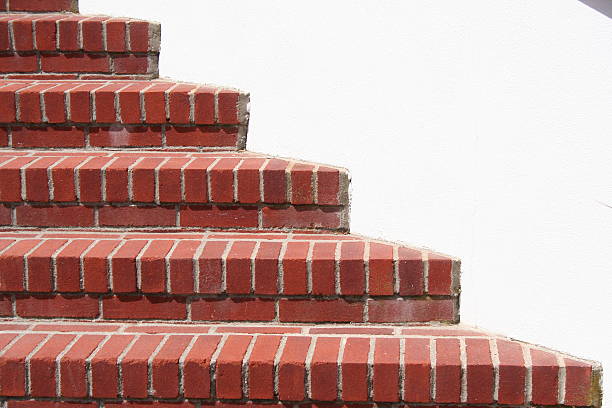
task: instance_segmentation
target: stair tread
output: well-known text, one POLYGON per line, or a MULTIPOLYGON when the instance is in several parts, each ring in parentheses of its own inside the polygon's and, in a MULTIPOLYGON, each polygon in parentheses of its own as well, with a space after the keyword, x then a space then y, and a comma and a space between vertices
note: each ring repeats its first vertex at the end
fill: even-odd
POLYGON ((52 230, 16 232, 5 230, 0 232, 0 273, 0 290, 6 295, 0 303, 21 317, 102 318, 106 320, 276 321, 283 322, 403 322, 456 321, 459 290, 459 265, 456 259, 431 251, 349 234, 293 232, 289 233, 209 231, 205 233, 187 232, 176 233, 52 230))
POLYGON ((492 406, 496 403, 526 406, 549 405, 597 405, 601 367, 596 363, 465 325, 431 326, 350 325, 200 325, 102 324, 63 322, 7 320, 0 322, 1 374, 29 378, 29 395, 25 389, 25 381, 16 381, 12 390, 15 395, 29 397, 57 397, 45 394, 41 377, 24 375, 26 369, 37 371, 43 359, 55 359, 60 368, 61 395, 87 400, 122 399, 170 399, 247 404, 251 401, 270 403, 302 402, 445 403, 492 406), (126 370, 143 362, 145 368, 126 377, 126 370), (121 388, 116 366, 122 367, 124 374, 121 388), (152 386, 147 388, 146 377, 151 378, 152 386), (70 369, 69 364, 85 368, 70 369))

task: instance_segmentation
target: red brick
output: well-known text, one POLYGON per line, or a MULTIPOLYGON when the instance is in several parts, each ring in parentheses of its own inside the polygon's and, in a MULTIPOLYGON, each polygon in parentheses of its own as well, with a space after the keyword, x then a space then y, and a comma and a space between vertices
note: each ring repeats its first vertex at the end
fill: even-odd
POLYGON ((338 169, 321 166, 317 171, 317 202, 321 205, 340 205, 339 193, 340 173, 338 169))
POLYGON ((117 92, 118 98, 118 108, 122 124, 123 123, 141 123, 142 119, 141 106, 140 102, 141 98, 141 92, 151 84, 148 82, 142 82, 138 83, 135 83, 124 88, 117 92))
POLYGON ((59 158, 45 157, 41 157, 29 165, 25 170, 25 186, 26 200, 28 201, 49 202, 49 183, 47 175, 47 168, 59 160, 59 158))
POLYGON ((14 49, 17 51, 31 51, 34 49, 33 28, 33 20, 36 18, 33 16, 28 16, 26 15, 20 18, 15 19, 11 22, 13 33, 14 49))
POLYGON ((210 187, 211 201, 217 203, 230 203, 234 201, 234 170, 241 160, 237 158, 225 158, 219 160, 216 164, 209 169, 210 187))
POLYGON ((192 320, 215 321, 270 321, 274 319, 275 313, 274 301, 267 299, 231 298, 227 299, 201 299, 192 301, 192 320))
POLYGON ((367 338, 348 338, 346 342, 343 356, 341 364, 342 374, 342 400, 349 402, 364 401, 368 401, 368 360, 370 345, 370 340, 367 338))
POLYGON ((375 296, 392 295, 394 292, 394 276, 393 249, 392 245, 375 243, 370 243, 368 264, 369 266, 369 291, 370 295, 375 296))
MULTIPOLYGON (((21 89, 31 86, 29 82, 28 84, 9 84, 9 85, 0 87, 0 103, 3 108, 0 112, 0 121, 9 123, 10 122, 16 122, 16 92, 21 89)), ((3 58, 0 55, 0 65, 3 58)))
POLYGON ((53 336, 46 342, 44 346, 35 353, 30 360, 30 379, 31 395, 35 397, 56 397, 56 358, 71 342, 75 337, 75 335, 59 334, 53 336))
POLYGON ((83 129, 75 127, 59 127, 47 128, 25 127, 12 127, 13 142, 13 147, 18 148, 38 148, 42 147, 55 148, 75 148, 84 147, 85 143, 85 138, 83 129))
POLYGON ((118 117, 117 113, 116 98, 117 92, 126 87, 126 84, 122 83, 113 82, 95 89, 91 93, 93 103, 95 107, 95 121, 98 123, 113 123, 117 121, 118 117))
POLYGON ((9 54, 0 55, 0 73, 10 73, 25 72, 32 73, 38 71, 38 61, 36 55, 31 55, 9 54))
POLYGON ((82 21, 82 36, 83 50, 86 52, 104 52, 103 25, 103 21, 107 19, 106 17, 92 17, 82 21))
POLYGON ((90 146, 101 147, 160 147, 162 144, 160 127, 134 126, 113 126, 111 127, 98 127, 90 128, 89 133, 90 146))
POLYGON ((45 90, 54 86, 53 84, 37 84, 39 85, 34 85, 18 92, 19 98, 19 121, 29 123, 42 123, 42 110, 40 94, 45 90))
POLYGON ((211 147, 223 147, 236 148, 238 137, 237 128, 230 127, 230 128, 225 127, 221 128, 217 127, 193 126, 186 127, 168 126, 166 129, 166 145, 171 147, 176 146, 211 147))
POLYGON ((165 258, 175 242, 168 240, 154 240, 142 254, 140 261, 141 285, 141 291, 144 293, 159 293, 166 292, 166 265, 165 258))
POLYGON ((438 338, 435 343, 436 363, 436 389, 435 402, 459 403, 461 394, 461 372, 460 347, 458 339, 438 338))
POLYGON ((202 253, 198 260, 199 268, 199 293, 216 294, 220 292, 222 287, 222 282, 223 266, 221 258, 226 249, 228 242, 223 242, 207 241, 202 253))
POLYGON ((333 338, 319 337, 316 342, 311 364, 311 395, 313 400, 328 401, 333 401, 337 399, 338 390, 337 387, 337 364, 340 347, 341 338, 333 338))
POLYGON ((307 293, 307 268, 306 261, 309 250, 309 242, 288 242, 282 258, 283 272, 283 293, 289 295, 298 295, 307 293))
POLYGON ((64 123, 67 121, 66 110, 66 92, 76 86, 71 83, 67 84, 59 85, 44 91, 43 96, 45 114, 48 123, 64 123))
POLYGON ((375 343, 373 371, 372 387, 373 389, 373 397, 375 401, 396 402, 400 400, 399 389, 400 339, 378 338, 375 343))
POLYGON ((194 120, 196 124, 214 124, 215 118, 215 89, 213 88, 203 86, 199 86, 197 90, 194 93, 194 120))
POLYGON ((174 298, 150 296, 112 296, 104 299, 102 304, 104 318, 109 319, 146 319, 169 320, 181 320, 186 318, 186 309, 185 300, 181 298, 174 298))
POLYGON ((335 208, 327 208, 323 207, 317 208, 303 208, 292 206, 285 208, 267 207, 263 208, 263 227, 276 228, 314 228, 337 229, 341 227, 340 218, 340 211, 335 208))
POLYGON ((592 404, 591 391, 591 384, 593 371, 591 365, 571 359, 565 358, 564 361, 566 369, 565 392, 565 405, 586 406, 592 404))
POLYGON ((454 301, 451 299, 383 299, 379 300, 369 300, 369 322, 391 323, 414 322, 443 321, 454 321, 456 318, 454 305, 454 301))
POLYGON ((493 403, 493 398, 494 376, 491 356, 491 352, 488 339, 465 339, 467 359, 467 403, 493 403))
POLYGON ((313 295, 331 295, 335 294, 335 261, 336 243, 328 242, 315 242, 314 245, 312 259, 312 291, 313 295))
POLYGON ((159 168, 158 177, 158 187, 159 200, 160 202, 177 203, 182 201, 182 192, 181 169, 183 167, 191 160, 187 158, 171 158, 159 168))
POLYGON ((532 403, 540 405, 553 405, 557 404, 558 390, 558 385, 559 369, 556 357, 551 353, 536 349, 530 349, 532 364, 532 403))
POLYGON ((218 93, 218 119, 219 123, 226 124, 239 124, 238 115, 238 110, 239 94, 234 91, 224 90, 219 92, 218 93))
POLYGON ((130 51, 135 52, 147 52, 149 48, 149 23, 144 21, 130 21, 128 25, 129 29, 130 37, 130 51))
POLYGON ((76 342, 61 359, 60 364, 60 372, 61 396, 71 398, 84 398, 88 395, 87 376, 87 368, 84 362, 105 337, 101 335, 91 335, 85 334, 76 341, 76 342))
POLYGON ((251 291, 251 257, 256 243, 252 241, 237 241, 233 243, 227 255, 226 262, 226 292, 232 294, 249 294, 251 291))
POLYGON ((144 97, 145 123, 159 124, 166 123, 166 91, 174 85, 162 83, 160 84, 155 84, 143 91, 144 97))
POLYGON ((118 368, 118 361, 120 356, 133 340, 135 336, 127 335, 113 335, 99 350, 91 360, 90 366, 91 376, 91 388, 92 392, 91 396, 95 398, 116 398, 119 396, 118 387, 119 383, 118 368))
POLYGON ((217 359, 216 370, 216 397, 222 399, 240 399, 243 397, 242 392, 242 363, 248 347, 252 339, 252 336, 238 336, 234 335, 228 337, 217 359))
POLYGON ((85 84, 70 90, 68 93, 70 100, 70 118, 73 122, 82 123, 87 123, 91 122, 93 113, 92 108, 92 91, 102 86, 99 82, 94 84, 85 84))
POLYGON ((196 158, 188 165, 183 170, 185 196, 185 201, 191 203, 203 203, 208 202, 208 192, 207 169, 214 161, 212 158, 196 158))
POLYGON ((265 159, 244 159, 237 170, 237 193, 238 201, 242 203, 257 203, 261 201, 260 182, 260 173, 259 169, 263 166, 265 159))
POLYGON ((102 201, 102 168, 109 163, 113 159, 106 157, 94 157, 78 169, 78 175, 80 182, 80 191, 79 198, 81 202, 89 202, 93 203, 102 201))
POLYGON ((435 254, 429 253, 428 258, 429 258, 428 281, 428 293, 434 295, 448 295, 452 293, 451 287, 452 283, 452 261, 450 258, 435 254))
POLYGON ((270 159, 267 165, 263 168, 262 173, 264 189, 263 193, 264 197, 264 202, 271 203, 287 203, 287 184, 286 171, 288 164, 287 160, 274 159, 270 159))
POLYGON ((113 292, 120 293, 128 293, 135 292, 137 288, 137 272, 136 259, 147 243, 147 241, 141 240, 132 240, 128 241, 124 241, 123 245, 113 254, 110 260, 110 269, 112 277, 112 286, 113 292))
POLYGON ((274 399, 274 360, 278 349, 280 345, 281 336, 259 336, 256 340, 251 353, 247 368, 249 381, 248 386, 248 399, 274 399))
POLYGON ((124 357, 120 365, 122 372, 122 386, 124 398, 146 398, 148 395, 148 360, 161 342, 163 338, 162 336, 141 336, 132 346, 128 352, 124 357))
POLYGON ((167 207, 163 206, 159 207, 137 206, 106 206, 99 209, 99 222, 100 226, 176 226, 176 210, 172 207, 167 207))
POLYGON ((83 256, 83 282, 85 291, 87 292, 104 293, 109 291, 109 284, 107 274, 107 258, 114 249, 119 243, 118 241, 100 241, 83 256))
POLYGON ((313 189, 313 182, 314 166, 308 164, 296 163, 292 168, 290 173, 291 191, 291 204, 314 204, 313 189))
POLYGON ((421 252, 412 248, 398 247, 398 269, 399 293, 401 296, 420 295, 424 294, 424 266, 421 252))
POLYGON ((286 341, 285 347, 278 366, 278 398, 285 401, 302 401, 305 397, 305 391, 304 387, 305 381, 305 363, 308 351, 310 346, 311 338, 305 337, 288 337, 286 341))
POLYGON ((35 25, 36 23, 36 49, 39 51, 56 51, 57 45, 57 18, 54 16, 50 16, 37 19, 35 25))
POLYGON ((278 293, 278 281, 279 271, 278 267, 279 263, 279 256, 282 244, 279 242, 264 242, 261 243, 256 255, 254 265, 254 275, 255 293, 262 295, 272 295, 278 293))
MULTIPOLYGON (((137 158, 131 157, 119 157, 105 169, 106 189, 106 200, 109 202, 125 202, 129 201, 128 183, 128 170, 130 166, 136 162, 137 158)), ((115 210, 109 210, 110 213, 115 210)))
POLYGON ((404 362, 405 366, 404 385, 404 401, 419 402, 429 402, 431 386, 430 381, 431 368, 430 353, 430 340, 425 338, 407 338, 405 341, 405 355, 404 362))
POLYGON ((200 241, 193 240, 183 241, 179 242, 168 259, 169 269, 169 292, 175 294, 190 294, 194 293, 194 267, 195 263, 194 258, 195 254, 201 243, 200 241))
POLYGON ((179 397, 179 359, 187 347, 190 343, 192 336, 175 335, 170 337, 152 361, 152 387, 154 391, 153 395, 158 398, 165 398, 174 399, 179 397))
POLYGON ((48 240, 50 241, 45 241, 32 252, 27 255, 27 262, 28 292, 50 292, 53 290, 52 283, 52 255, 65 244, 68 240, 48 240))
MULTIPOLYGON (((0 50, 5 51, 10 51, 11 47, 9 35, 9 20, 12 19, 8 16, 3 16, 5 17, 0 17, 0 50)), ((0 12, 6 11, 6 4, 0 4, 0 12)))
POLYGON ((7 147, 8 145, 8 132, 9 132, 8 128, 1 128, 0 126, 0 147, 7 147))
POLYGON ((43 318, 57 317, 72 318, 94 318, 98 316, 98 299, 90 296, 55 295, 25 296, 17 296, 16 301, 16 311, 18 316, 26 318, 36 317, 43 318))
POLYGON ((194 205, 182 207, 180 213, 180 222, 182 227, 205 227, 228 228, 234 227, 253 228, 258 227, 258 211, 257 207, 249 206, 194 205))
POLYGON ((213 355, 221 338, 220 336, 200 336, 196 341, 190 351, 185 358, 183 371, 184 373, 184 379, 183 383, 184 389, 184 394, 186 398, 200 398, 205 399, 210 398, 210 362, 213 355))
POLYGON ((17 225, 26 226, 56 227, 65 226, 71 226, 80 227, 93 226, 93 208, 82 206, 34 206, 27 205, 17 207, 16 211, 17 225))
POLYGON ((76 194, 74 169, 86 159, 82 157, 66 157, 51 169, 51 176, 53 184, 53 201, 64 202, 76 201, 76 194))
POLYGON ((15 342, 0 358, 0 377, 2 380, 0 383, 0 392, 3 397, 22 397, 26 395, 25 384, 25 358, 44 340, 46 336, 41 334, 26 334, 15 342))
POLYGON ((365 242, 343 242, 341 244, 339 265, 340 285, 340 293, 343 295, 362 295, 365 291, 365 263, 364 258, 365 242))
POLYGON ((8 408, 96 408, 97 406, 95 402, 89 403, 58 402, 48 401, 33 400, 29 401, 12 401, 8 402, 8 408))
POLYGON ((5 317, 11 317, 13 316, 12 305, 12 300, 10 296, 8 295, 0 295, 0 316, 5 317))
POLYGON ((347 327, 345 326, 336 325, 329 327, 321 327, 313 326, 308 329, 308 334, 354 334, 377 335, 394 335, 394 329, 390 327, 386 328, 376 327, 356 326, 350 327, 352 326, 347 327))
POLYGON ((41 58, 43 71, 47 72, 70 73, 68 72, 87 73, 95 72, 106 73, 110 73, 110 62, 109 57, 105 55, 87 54, 55 54, 53 55, 42 55, 41 58))
POLYGON ((126 28, 127 19, 117 18, 113 18, 106 21, 106 34, 107 52, 117 52, 121 53, 127 51, 126 34, 126 28))
POLYGON ((117 74, 145 74, 149 72, 149 55, 143 55, 119 54, 113 57, 114 73, 117 74))
POLYGON ((92 240, 77 240, 72 242, 67 246, 57 253, 55 265, 57 280, 57 290, 61 292, 79 292, 81 289, 80 259, 81 255, 93 242, 92 240))
POLYGON ((165 160, 161 158, 144 158, 144 159, 132 167, 132 181, 133 201, 140 202, 155 202, 155 169, 165 160))
MULTIPOLYGON (((72 17, 68 17, 58 20, 58 39, 59 49, 63 51, 80 51, 79 38, 79 21, 82 19, 78 16, 74 16, 72 17)), ((50 70, 42 69, 45 71, 53 71, 55 70, 50 70)))
POLYGON ((350 302, 342 299, 334 300, 299 300, 281 299, 280 304, 280 322, 363 322, 363 311, 364 305, 360 302, 350 302))
POLYGON ((0 290, 6 292, 15 292, 24 290, 23 274, 24 266, 24 256, 39 243, 37 240, 23 240, 16 243, 9 248, 4 250, 0 255, 0 290))
POLYGON ((191 116, 191 109, 190 94, 196 87, 196 85, 186 84, 177 84, 168 94, 169 117, 171 123, 178 124, 189 124, 191 121, 190 114, 191 116))

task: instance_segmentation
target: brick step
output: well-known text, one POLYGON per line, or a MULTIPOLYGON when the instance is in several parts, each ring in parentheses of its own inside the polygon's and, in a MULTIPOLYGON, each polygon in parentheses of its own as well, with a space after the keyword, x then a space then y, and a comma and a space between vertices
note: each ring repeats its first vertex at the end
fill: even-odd
MULTIPOLYGON (((343 230, 348 229, 348 173, 343 169, 279 158, 248 152, 223 152, 197 153, 191 152, 37 151, 0 150, 0 225, 19 227, 28 226, 51 227, 153 227, 282 229, 293 228, 343 230)), ((90 143, 96 143, 97 138, 90 136, 90 143)))
POLYGON ((457 260, 428 251, 351 235, 290 233, 233 233, 225 232, 193 233, 97 233, 54 231, 50 230, 0 234, 0 311, 0 315, 24 318, 70 318, 147 320, 325 322, 377 322, 394 323, 440 321, 458 322, 459 264, 457 260))
MULTIPOLYGON (((305 408, 328 402, 330 407, 346 407, 346 403, 454 404, 465 407, 506 405, 529 407, 546 405, 596 407, 601 405, 599 386, 602 367, 595 363, 477 329, 462 326, 430 327, 262 326, 258 327, 173 325, 164 326, 134 325, 67 324, 59 322, 42 322, 26 325, 10 320, 0 326, 0 400, 8 401, 8 408, 45 407, 55 401, 78 401, 88 407, 143 406, 166 407, 230 407, 247 406, 260 408, 290 403, 305 408)), ((75 407, 62 402, 49 407, 75 407)))
POLYGON ((0 80, 0 104, 4 107, 0 112, 0 145, 16 148, 141 148, 208 150, 222 149, 233 150, 245 148, 248 119, 248 95, 233 89, 161 80, 151 81, 102 81, 0 80))
POLYGON ((27 12, 36 13, 59 12, 78 12, 78 0, 2 0, 0 7, 0 12, 27 12))
POLYGON ((156 78, 160 75, 158 67, 161 33, 160 24, 136 19, 105 16, 89 16, 73 14, 0 14, 0 75, 9 78, 43 78, 50 75, 65 79, 108 77, 128 77, 156 78))

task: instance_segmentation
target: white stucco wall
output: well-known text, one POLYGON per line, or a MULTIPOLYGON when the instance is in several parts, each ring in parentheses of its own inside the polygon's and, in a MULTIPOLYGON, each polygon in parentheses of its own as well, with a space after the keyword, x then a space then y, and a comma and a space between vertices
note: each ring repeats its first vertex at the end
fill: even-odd
MULTIPOLYGON (((81 0, 82 12, 135 16, 163 22, 161 74, 178 79, 238 86, 253 93, 248 147, 253 150, 348 166, 353 175, 352 231, 428 246, 463 258, 462 320, 599 361, 612 370, 612 207, 612 171, 612 20, 575 0, 471 0, 453 1, 359 0, 309 1, 266 0, 81 0)), ((607 375, 607 390, 612 391, 612 376, 607 375)))

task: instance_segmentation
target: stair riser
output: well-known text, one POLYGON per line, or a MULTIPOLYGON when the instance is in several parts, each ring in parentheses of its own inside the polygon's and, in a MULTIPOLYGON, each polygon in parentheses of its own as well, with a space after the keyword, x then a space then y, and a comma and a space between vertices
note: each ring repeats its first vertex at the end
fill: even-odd
POLYGON ((57 74, 75 74, 79 77, 85 75, 105 75, 119 77, 141 75, 147 78, 157 78, 159 74, 158 66, 160 43, 160 24, 137 20, 106 17, 93 17, 68 14, 8 14, 0 17, 0 75, 19 74, 35 78, 42 75, 57 74))
MULTIPOLYGON (((134 404, 158 400, 180 401, 189 398, 192 404, 220 404, 219 400, 249 405, 250 399, 262 403, 293 402, 333 402, 424 403, 491 405, 497 403, 526 406, 543 405, 591 405, 593 385, 601 375, 589 366, 561 355, 500 338, 474 337, 449 338, 422 336, 415 337, 330 335, 326 336, 292 334, 288 335, 172 334, 165 335, 89 333, 59 333, 31 332, 21 336, 11 332, 0 335, 3 347, 0 388, 2 396, 13 399, 46 398, 89 402, 127 400, 134 404), (525 365, 524 356, 530 356, 531 365, 525 365)), ((11 401, 8 406, 20 407, 22 403, 11 401)))

